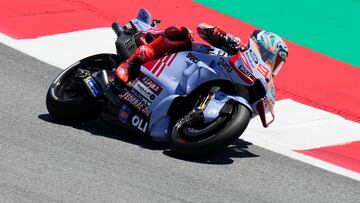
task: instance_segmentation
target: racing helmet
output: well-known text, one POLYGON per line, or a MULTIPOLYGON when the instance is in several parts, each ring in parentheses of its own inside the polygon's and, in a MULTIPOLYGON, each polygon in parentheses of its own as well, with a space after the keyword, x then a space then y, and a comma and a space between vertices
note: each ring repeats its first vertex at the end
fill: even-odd
POLYGON ((262 30, 260 31, 255 31, 252 36, 252 37, 256 42, 258 46, 263 61, 269 63, 272 69, 272 76, 276 76, 284 64, 288 55, 288 49, 285 42, 284 43, 283 39, 276 34, 262 30))

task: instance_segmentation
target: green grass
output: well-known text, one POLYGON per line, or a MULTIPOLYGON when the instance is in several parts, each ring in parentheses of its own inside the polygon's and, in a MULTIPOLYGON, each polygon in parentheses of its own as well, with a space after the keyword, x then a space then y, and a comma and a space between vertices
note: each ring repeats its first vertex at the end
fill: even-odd
POLYGON ((259 0, 255 1, 231 0, 194 0, 197 2, 211 8, 228 15, 266 30, 274 32, 291 41, 326 55, 356 66, 360 68, 360 0, 304 0, 300 1, 278 0, 259 0))

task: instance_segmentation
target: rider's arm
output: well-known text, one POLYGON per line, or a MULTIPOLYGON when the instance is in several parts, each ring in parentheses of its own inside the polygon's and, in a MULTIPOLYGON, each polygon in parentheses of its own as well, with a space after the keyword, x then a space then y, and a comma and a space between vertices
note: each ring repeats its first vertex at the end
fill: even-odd
POLYGON ((202 23, 197 26, 197 31, 200 37, 212 45, 218 48, 222 49, 230 54, 236 54, 241 47, 239 38, 233 35, 226 33, 226 31, 222 28, 218 26, 212 26, 205 23, 202 23))

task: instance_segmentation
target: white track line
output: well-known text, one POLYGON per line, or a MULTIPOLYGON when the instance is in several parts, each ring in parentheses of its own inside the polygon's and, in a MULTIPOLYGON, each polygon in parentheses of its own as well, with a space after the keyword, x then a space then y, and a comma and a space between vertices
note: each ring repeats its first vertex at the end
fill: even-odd
POLYGON ((27 54, 43 61, 49 64, 63 69, 80 59, 84 58, 91 55, 102 53, 116 53, 115 42, 116 36, 110 28, 97 28, 99 29, 94 29, 74 32, 41 37, 34 39, 16 40, 0 33, 0 42, 5 44, 27 54))
POLYGON ((247 129, 241 138, 256 145, 287 156, 310 164, 327 170, 356 180, 360 181, 360 173, 354 172, 317 159, 294 151, 295 150, 303 150, 342 144, 355 141, 360 141, 360 124, 355 122, 350 121, 334 114, 330 113, 308 106, 302 104, 289 99, 285 99, 277 102, 275 107, 276 119, 274 123, 268 128, 263 128, 258 117, 252 119, 247 129))
POLYGON ((268 128, 260 128, 261 124, 260 119, 254 119, 250 122, 249 129, 251 129, 251 133, 262 134, 267 135, 263 138, 271 143, 274 138, 276 141, 276 145, 282 146, 292 150, 303 150, 329 146, 356 141, 360 141, 360 124, 358 123, 347 120, 337 115, 318 109, 299 103, 289 99, 277 101, 275 108, 276 117, 274 123, 268 128))

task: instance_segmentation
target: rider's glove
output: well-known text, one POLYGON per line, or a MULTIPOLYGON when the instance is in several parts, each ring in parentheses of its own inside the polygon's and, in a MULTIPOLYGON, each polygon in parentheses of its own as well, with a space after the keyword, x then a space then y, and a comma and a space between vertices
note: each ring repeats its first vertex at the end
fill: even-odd
POLYGON ((225 32, 222 28, 217 26, 212 30, 212 37, 215 38, 217 46, 232 55, 236 54, 241 48, 240 43, 241 42, 240 38, 236 36, 225 32))
POLYGON ((232 55, 237 53, 241 48, 240 44, 241 40, 237 37, 231 34, 226 33, 226 31, 222 28, 218 26, 212 26, 204 23, 197 25, 197 30, 200 37, 211 44, 212 45, 218 48, 222 49, 232 55))
POLYGON ((227 51, 231 54, 235 54, 241 49, 240 42, 241 42, 240 38, 235 36, 231 34, 227 34, 224 36, 224 40, 226 44, 226 46, 225 44, 227 51))
POLYGON ((240 38, 237 37, 231 34, 226 34, 225 37, 226 44, 227 42, 231 47, 235 47, 239 46, 241 41, 240 38))

